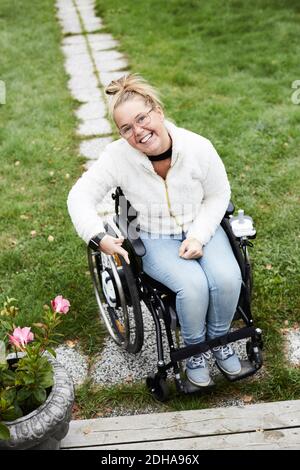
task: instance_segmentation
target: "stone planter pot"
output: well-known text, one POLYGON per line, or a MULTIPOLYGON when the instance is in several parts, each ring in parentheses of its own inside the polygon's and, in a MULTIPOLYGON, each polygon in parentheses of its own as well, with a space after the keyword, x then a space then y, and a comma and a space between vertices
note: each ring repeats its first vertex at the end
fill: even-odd
POLYGON ((60 447, 60 441, 64 438, 68 431, 74 397, 74 386, 72 381, 64 367, 60 364, 50 355, 47 360, 52 364, 54 372, 54 384, 46 401, 38 408, 27 415, 13 421, 4 423, 9 427, 11 438, 8 440, 0 440, 0 450, 14 450, 12 449, 21 450, 25 449, 36 450, 58 450, 60 447))

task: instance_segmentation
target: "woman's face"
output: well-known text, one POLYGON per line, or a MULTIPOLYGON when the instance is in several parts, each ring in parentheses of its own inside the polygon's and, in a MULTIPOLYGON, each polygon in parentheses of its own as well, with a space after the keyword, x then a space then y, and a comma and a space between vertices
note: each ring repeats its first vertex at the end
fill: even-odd
POLYGON ((149 104, 146 104, 143 98, 135 97, 119 105, 114 112, 114 120, 121 134, 128 142, 131 146, 148 155, 158 155, 168 150, 171 144, 171 140, 167 130, 164 124, 164 115, 162 109, 158 106, 154 108, 149 104))

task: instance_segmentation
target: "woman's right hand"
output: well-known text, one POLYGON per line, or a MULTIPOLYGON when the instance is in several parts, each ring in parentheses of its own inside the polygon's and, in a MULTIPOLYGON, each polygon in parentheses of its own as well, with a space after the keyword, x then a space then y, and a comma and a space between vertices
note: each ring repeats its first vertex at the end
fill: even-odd
POLYGON ((130 264, 128 253, 125 249, 121 246, 124 241, 124 237, 116 238, 112 236, 108 235, 105 235, 102 239, 99 246, 100 250, 104 253, 108 255, 112 255, 117 254, 122 255, 125 260, 127 264, 130 264))

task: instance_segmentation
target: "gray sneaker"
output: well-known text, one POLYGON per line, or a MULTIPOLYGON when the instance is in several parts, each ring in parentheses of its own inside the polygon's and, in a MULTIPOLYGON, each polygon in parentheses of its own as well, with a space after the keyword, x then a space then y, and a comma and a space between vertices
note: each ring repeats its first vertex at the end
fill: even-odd
POLYGON ((204 387, 209 385, 211 381, 208 366, 206 360, 210 358, 210 352, 200 354, 199 356, 193 356, 188 359, 186 366, 187 367, 186 372, 188 380, 193 384, 200 387, 204 387))
POLYGON ((218 346, 211 349, 218 365, 226 374, 231 375, 238 375, 241 371, 241 364, 239 359, 229 344, 222 346, 218 346))

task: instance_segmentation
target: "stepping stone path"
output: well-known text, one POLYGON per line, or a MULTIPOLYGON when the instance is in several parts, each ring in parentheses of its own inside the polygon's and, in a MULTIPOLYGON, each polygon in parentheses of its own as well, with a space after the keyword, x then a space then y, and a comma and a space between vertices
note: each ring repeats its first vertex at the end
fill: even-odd
MULTIPOLYGON (((95 15, 95 0, 57 0, 56 4, 57 10, 57 17, 61 25, 64 36, 62 43, 62 49, 65 56, 65 69, 69 76, 68 87, 73 98, 81 103, 75 113, 79 121, 76 133, 82 140, 79 147, 80 154, 89 160, 83 165, 86 171, 99 156, 104 147, 113 140, 111 123, 108 117, 108 111, 104 88, 111 80, 116 79, 128 72, 128 63, 121 53, 115 49, 119 44, 110 34, 100 33, 103 26, 101 19, 95 15)), ((114 207, 110 192, 98 208, 99 214, 107 213, 109 206, 109 211, 113 211, 114 207)))
MULTIPOLYGON (((117 79, 128 72, 128 63, 121 53, 116 50, 118 43, 110 34, 101 32, 103 25, 101 19, 95 15, 95 0, 56 0, 57 16, 63 32, 62 49, 65 59, 65 70, 69 76, 68 87, 73 98, 80 103, 75 113, 79 121, 76 133, 81 139, 79 150, 80 155, 88 159, 83 168, 87 170, 96 161, 106 145, 113 140, 111 123, 108 117, 108 109, 104 89, 113 79, 117 79)), ((63 345, 57 348, 57 358, 69 371, 76 385, 81 384, 89 375, 88 358, 83 355, 76 348, 63 345)), ((115 211, 110 191, 98 208, 99 215, 109 215, 115 211)), ((108 338, 110 348, 118 349, 108 338)), ((94 372, 102 368, 96 364, 94 372)))

